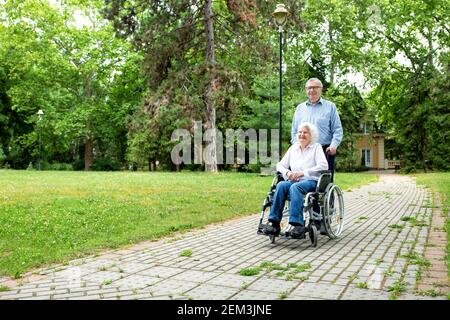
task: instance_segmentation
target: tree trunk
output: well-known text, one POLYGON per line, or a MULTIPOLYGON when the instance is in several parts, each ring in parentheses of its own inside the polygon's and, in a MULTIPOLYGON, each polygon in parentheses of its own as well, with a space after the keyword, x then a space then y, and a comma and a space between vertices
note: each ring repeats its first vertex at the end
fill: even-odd
MULTIPOLYGON (((333 52, 331 52, 330 56, 331 60, 330 65, 330 83, 333 84, 334 84, 335 72, 335 64, 334 62, 335 60, 333 56, 333 52)), ((331 24, 331 22, 329 22, 328 26, 328 30, 329 40, 331 44, 333 44, 334 41, 333 36, 333 30, 331 24)), ((330 46, 333 47, 332 45, 330 46)))
MULTIPOLYGON (((206 120, 205 129, 216 129, 216 111, 212 95, 216 89, 215 86, 216 80, 215 61, 214 32, 212 12, 212 0, 207 0, 205 8, 206 33, 207 47, 206 55, 209 72, 210 81, 205 90, 206 120)), ((218 172, 217 161, 216 136, 214 132, 207 141, 205 148, 205 171, 212 172, 218 172)))
POLYGON ((93 161, 94 156, 93 152, 94 142, 91 128, 91 124, 88 120, 87 125, 88 132, 87 134, 85 148, 85 155, 84 159, 85 165, 85 171, 87 171, 91 170, 91 168, 93 161))
MULTIPOLYGON (((87 171, 91 170, 91 167, 93 162, 94 154, 93 150, 94 146, 94 142, 92 130, 92 124, 89 118, 86 122, 87 135, 86 139, 85 150, 85 171, 87 171)), ((92 96, 92 90, 91 81, 92 77, 93 76, 89 75, 84 78, 84 87, 85 97, 89 100, 92 96)))

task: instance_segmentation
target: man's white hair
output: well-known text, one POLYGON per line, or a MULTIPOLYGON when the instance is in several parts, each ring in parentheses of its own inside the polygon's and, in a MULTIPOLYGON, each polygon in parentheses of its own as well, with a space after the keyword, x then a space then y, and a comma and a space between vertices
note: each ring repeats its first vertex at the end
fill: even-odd
POLYGON ((308 128, 309 132, 310 132, 311 140, 310 144, 313 144, 317 142, 318 140, 319 134, 318 130, 316 126, 308 122, 303 122, 298 126, 298 130, 300 130, 302 128, 308 128))
POLYGON ((311 78, 309 79, 308 79, 305 85, 306 86, 309 82, 314 81, 315 81, 319 82, 321 87, 323 88, 323 85, 320 79, 316 78, 311 78))

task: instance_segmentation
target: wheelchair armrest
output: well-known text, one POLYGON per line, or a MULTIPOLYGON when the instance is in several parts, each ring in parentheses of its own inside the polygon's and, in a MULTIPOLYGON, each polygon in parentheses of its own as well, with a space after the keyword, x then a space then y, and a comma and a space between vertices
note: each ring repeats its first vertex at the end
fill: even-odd
POLYGON ((285 180, 283 177, 282 173, 278 171, 277 170, 276 175, 278 179, 278 182, 282 181, 286 181, 285 180))

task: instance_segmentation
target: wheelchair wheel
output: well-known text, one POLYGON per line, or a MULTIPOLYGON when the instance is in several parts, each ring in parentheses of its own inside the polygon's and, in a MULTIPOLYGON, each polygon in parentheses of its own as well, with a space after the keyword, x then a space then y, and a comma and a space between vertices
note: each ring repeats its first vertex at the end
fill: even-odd
POLYGON ((336 185, 332 185, 326 193, 324 201, 324 216, 323 216, 325 228, 329 238, 333 239, 339 236, 343 230, 344 220, 344 205, 342 193, 341 189, 336 185))
POLYGON ((309 231, 309 235, 312 247, 316 247, 317 245, 318 235, 318 231, 316 226, 315 226, 313 222, 310 226, 309 231))

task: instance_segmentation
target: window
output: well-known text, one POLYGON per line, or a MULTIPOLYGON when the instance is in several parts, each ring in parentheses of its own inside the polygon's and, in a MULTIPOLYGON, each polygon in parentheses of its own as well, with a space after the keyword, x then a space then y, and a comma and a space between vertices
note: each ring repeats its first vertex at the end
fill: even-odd
POLYGON ((364 123, 362 126, 362 130, 363 134, 369 134, 369 128, 367 124, 368 123, 364 123))
POLYGON ((361 161, 361 165, 364 166, 368 167, 372 167, 371 160, 371 150, 369 149, 362 149, 361 161))

